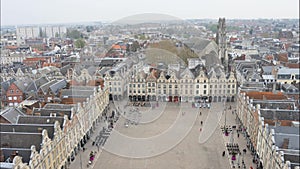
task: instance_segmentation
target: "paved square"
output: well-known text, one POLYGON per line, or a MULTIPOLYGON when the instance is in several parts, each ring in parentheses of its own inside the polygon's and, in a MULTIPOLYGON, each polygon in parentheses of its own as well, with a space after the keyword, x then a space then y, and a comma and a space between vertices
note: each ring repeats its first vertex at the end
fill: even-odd
MULTIPOLYGON (((210 126, 204 127, 208 115, 210 110, 216 112, 222 113, 222 103, 214 103, 211 109, 207 109, 203 108, 199 109, 192 107, 191 103, 183 103, 179 105, 175 103, 167 103, 163 113, 158 119, 153 122, 146 124, 130 124, 127 129, 124 125, 125 119, 120 117, 114 132, 127 136, 131 139, 122 139, 112 134, 105 145, 101 154, 94 167, 95 168, 112 168, 135 169, 149 168, 162 169, 168 168, 177 169, 189 168, 192 169, 200 168, 204 169, 213 168, 230 168, 229 162, 227 158, 222 156, 222 152, 225 150, 224 145, 224 141, 218 124, 216 130, 212 132, 212 136, 205 143, 199 144, 199 136, 200 132, 205 132, 204 130, 209 130, 210 126), (137 158, 126 157, 123 153, 126 152, 130 155, 140 154, 144 155, 150 153, 150 156, 146 158, 140 158, 138 155, 137 158), (161 138, 166 140, 148 140, 154 136, 159 137, 165 134, 166 136, 161 138), (147 138, 147 139, 142 140, 150 144, 139 145, 140 140, 134 138, 147 138), (171 134, 166 134, 168 132, 174 128, 171 134), (175 123, 179 123, 178 127, 174 127, 175 123), (183 140, 175 140, 180 139, 181 133, 183 140), (199 121, 204 121, 202 126, 199 121), (117 155, 115 152, 120 153, 121 156, 117 155), (150 152, 157 151, 157 153, 152 153, 150 152), (138 153, 141 151, 145 151, 142 153, 138 153), (203 130, 199 131, 201 127, 203 130), (201 110, 201 116, 199 115, 201 110)), ((152 113, 150 111, 144 113, 152 113)))

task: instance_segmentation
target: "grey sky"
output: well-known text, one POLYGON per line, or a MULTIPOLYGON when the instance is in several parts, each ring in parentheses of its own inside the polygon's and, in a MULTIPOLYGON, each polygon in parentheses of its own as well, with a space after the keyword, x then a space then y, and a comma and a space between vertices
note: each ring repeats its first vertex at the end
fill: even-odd
POLYGON ((1 25, 32 24, 57 23, 83 22, 90 21, 114 21, 130 15, 145 13, 157 13, 166 14, 185 19, 190 18, 209 18, 216 19, 220 17, 249 19, 264 18, 299 18, 299 0, 146 0, 148 1, 142 0, 1 0, 1 25))

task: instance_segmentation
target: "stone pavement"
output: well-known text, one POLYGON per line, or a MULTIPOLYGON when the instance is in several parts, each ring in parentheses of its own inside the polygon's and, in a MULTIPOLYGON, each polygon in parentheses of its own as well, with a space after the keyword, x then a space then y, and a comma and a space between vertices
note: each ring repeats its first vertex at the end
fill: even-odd
MULTIPOLYGON (((96 156, 93 166, 88 168, 104 168, 143 169, 148 169, 152 168, 159 169, 167 168, 178 169, 207 169, 216 168, 225 169, 233 168, 231 161, 231 157, 226 150, 226 157, 222 157, 222 153, 226 148, 226 143, 230 143, 232 137, 223 135, 220 127, 224 126, 224 119, 225 115, 222 111, 224 106, 220 103, 212 104, 211 109, 203 108, 191 108, 191 104, 186 104, 187 109, 183 108, 186 113, 182 114, 174 103, 168 103, 167 110, 168 113, 164 113, 155 123, 142 124, 129 126, 129 128, 125 128, 123 124, 125 119, 121 118, 117 123, 115 127, 103 149, 100 149, 96 156), (162 154, 147 158, 135 158, 132 156, 140 153, 145 157, 150 154, 156 154, 162 150, 165 150, 166 145, 172 145, 172 143, 178 136, 174 135, 168 135, 168 130, 171 130, 172 126, 177 123, 178 128, 175 126, 176 133, 180 135, 183 131, 187 133, 182 140, 166 152, 162 154), (130 152, 129 157, 124 158, 123 154, 113 154, 110 149, 104 150, 108 147, 113 148, 121 153, 130 152), (201 141, 201 134, 211 134, 208 140, 201 141), (129 141, 120 140, 120 135, 124 135, 129 141), (163 140, 156 139, 159 135, 166 135, 163 140), (216 125, 211 125, 212 122, 220 122, 216 125), (191 121, 192 128, 187 130, 191 121), (150 142, 145 141, 151 136, 150 142), (136 136, 140 136, 140 138, 131 138, 136 136), (199 123, 203 120, 203 126, 199 123), (201 110, 202 116, 198 115, 201 110), (213 127, 216 127, 215 131, 213 127), (144 141, 142 138, 146 138, 144 141), (199 134, 200 127, 201 129, 199 134)), ((92 146, 92 142, 105 124, 98 125, 91 138, 86 145, 87 150, 84 152, 80 151, 81 155, 81 161, 78 153, 70 168, 74 169, 87 168, 89 154, 91 150, 97 150, 97 146, 92 146)), ((236 133, 233 133, 234 142, 239 144, 241 152, 246 146, 246 142, 242 135, 238 138, 236 133)), ((226 118, 226 125, 236 125, 235 119, 235 115, 232 115, 231 111, 227 109, 226 118)), ((248 151, 244 156, 244 159, 247 169, 252 165, 252 157, 248 151)), ((111 104, 111 110, 115 110, 115 106, 111 104)), ((237 157, 241 165, 242 157, 237 157)), ((237 166, 237 159, 233 165, 237 166)), ((231 103, 233 110, 235 105, 231 103)))
POLYGON ((122 112, 124 112, 120 114, 126 119, 136 121, 141 124, 151 123, 156 121, 163 113, 165 109, 167 102, 159 102, 158 104, 155 102, 149 102, 151 103, 151 107, 137 107, 127 106, 127 100, 123 100, 125 101, 115 101, 114 103, 118 111, 122 112), (138 115, 140 116, 136 117, 134 116, 138 115), (125 114, 123 113, 126 112, 125 114), (153 105, 153 109, 152 107, 153 105))
MULTIPOLYGON (((227 150, 226 149, 226 154, 230 163, 232 168, 239 168, 239 165, 241 169, 245 168, 248 169, 251 165, 254 169, 256 166, 252 161, 253 157, 251 154, 251 153, 247 148, 247 144, 246 140, 241 132, 239 132, 239 138, 237 132, 238 125, 235 119, 236 118, 236 114, 231 112, 234 112, 236 106, 235 104, 237 103, 227 103, 226 106, 226 126, 231 126, 229 127, 235 126, 237 127, 236 129, 232 129, 232 132, 227 136, 226 137, 224 133, 223 136, 225 146, 225 148, 227 143, 233 143, 238 144, 241 154, 236 156, 236 160, 232 162, 231 157, 231 155, 229 155, 227 150), (243 153, 243 149, 245 149, 247 150, 246 154, 243 153), (242 160, 244 160, 245 166, 242 165, 242 160), (229 106, 231 106, 231 109, 229 109, 229 106)), ((223 127, 224 127, 225 123, 225 114, 224 114, 221 120, 220 124, 220 128, 223 127)))
MULTIPOLYGON (((85 151, 81 150, 79 151, 75 157, 75 160, 71 162, 70 166, 68 167, 71 169, 83 169, 88 168, 89 155, 91 151, 96 152, 95 159, 94 161, 96 161, 99 157, 102 151, 101 147, 99 147, 99 149, 95 146, 92 145, 93 142, 102 129, 102 128, 106 126, 106 122, 102 121, 101 122, 97 124, 95 129, 90 138, 85 145, 85 151)), ((89 168, 92 168, 90 165, 89 168)), ((92 166, 94 165, 93 163, 92 166)))
POLYGON ((182 103, 180 107, 180 111, 177 113, 177 117, 175 121, 167 130, 163 132, 158 135, 150 136, 152 137, 138 138, 130 137, 126 136, 115 130, 112 131, 111 135, 108 139, 107 145, 105 143, 104 149, 109 152, 117 155, 129 158, 146 158, 155 156, 159 155, 168 151, 182 141, 189 132, 193 126, 197 118, 198 112, 182 113, 183 112, 188 112, 191 108, 191 103, 182 103))
MULTIPOLYGON (((107 128, 108 126, 107 122, 104 119, 97 123, 95 129, 91 135, 90 139, 87 142, 84 147, 85 147, 85 151, 81 150, 79 151, 75 157, 75 160, 71 162, 70 166, 67 168, 74 169, 78 169, 93 168, 97 160, 100 156, 102 152, 102 147, 97 147, 96 145, 92 145, 93 141, 95 141, 97 136, 99 136, 100 131, 104 128, 107 128), (89 159, 90 151, 97 152, 94 159, 94 163, 90 165, 88 165, 89 159)), ((108 112, 108 116, 109 115, 111 114, 111 110, 114 110, 115 108, 111 103, 110 106, 110 112, 108 112)))

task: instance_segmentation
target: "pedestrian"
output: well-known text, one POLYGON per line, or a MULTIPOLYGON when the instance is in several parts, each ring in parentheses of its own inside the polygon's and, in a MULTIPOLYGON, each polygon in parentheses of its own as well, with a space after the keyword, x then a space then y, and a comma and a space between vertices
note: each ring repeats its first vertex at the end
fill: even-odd
POLYGON ((200 122, 202 126, 203 122, 203 121, 200 122))
POLYGON ((200 133, 202 130, 202 128, 200 128, 200 133))
POLYGON ((237 137, 239 138, 239 133, 237 133, 237 137))
POLYGON ((224 158, 225 154, 225 151, 223 151, 222 155, 224 158))
POLYGON ((200 117, 202 115, 201 110, 199 114, 200 114, 200 117))

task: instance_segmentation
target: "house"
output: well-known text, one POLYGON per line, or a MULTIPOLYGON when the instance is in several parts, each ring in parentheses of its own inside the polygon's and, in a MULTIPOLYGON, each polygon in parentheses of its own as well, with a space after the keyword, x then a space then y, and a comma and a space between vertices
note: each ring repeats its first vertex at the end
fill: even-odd
POLYGON ((27 78, 22 78, 24 79, 20 79, 12 83, 8 88, 6 92, 6 104, 11 107, 15 107, 19 105, 24 99, 25 101, 25 94, 27 90, 28 85, 33 82, 32 80, 27 78))

